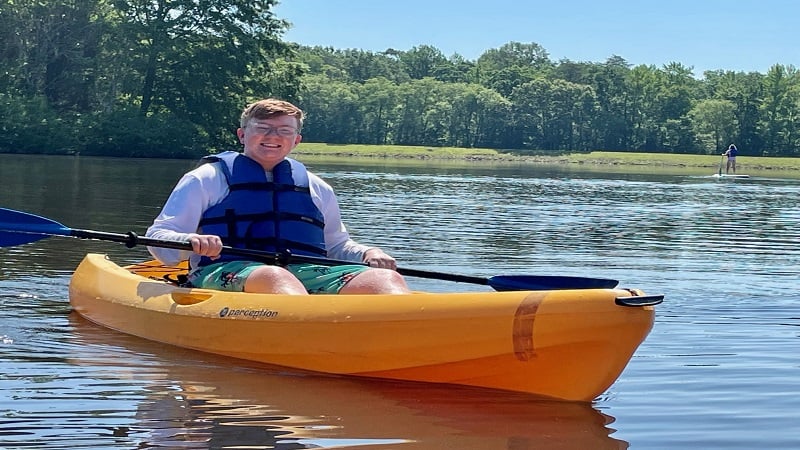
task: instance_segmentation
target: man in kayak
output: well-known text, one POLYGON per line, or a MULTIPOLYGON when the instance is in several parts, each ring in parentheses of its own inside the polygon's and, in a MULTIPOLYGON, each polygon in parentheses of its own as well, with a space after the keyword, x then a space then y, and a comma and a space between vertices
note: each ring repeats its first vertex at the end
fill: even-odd
POLYGON ((352 240, 342 221, 336 196, 330 185, 306 169, 303 164, 286 156, 300 143, 304 113, 293 104, 278 99, 266 99, 248 105, 242 113, 237 135, 243 147, 243 153, 230 151, 204 158, 205 163, 181 177, 146 236, 154 238, 190 242, 194 252, 152 247, 147 247, 151 254, 164 264, 174 265, 188 257, 190 265, 189 282, 196 287, 236 291, 297 294, 316 293, 368 294, 373 293, 408 293, 409 289, 403 277, 396 271, 396 260, 377 247, 369 247, 352 240), (288 255, 288 263, 285 267, 252 260, 222 252, 222 245, 288 255), (324 265, 291 262, 291 254, 335 259, 368 264, 324 265))
POLYGON ((734 144, 730 144, 730 145, 726 151, 722 156, 727 156, 726 174, 732 170, 735 175, 736 171, 736 157, 738 150, 734 144))

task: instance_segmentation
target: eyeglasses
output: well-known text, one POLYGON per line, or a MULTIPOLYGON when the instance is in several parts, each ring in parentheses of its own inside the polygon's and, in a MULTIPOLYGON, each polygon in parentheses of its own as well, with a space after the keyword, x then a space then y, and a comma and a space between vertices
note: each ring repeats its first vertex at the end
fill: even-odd
POLYGON ((288 126, 273 127, 267 126, 263 126, 260 125, 253 127, 255 132, 264 136, 268 136, 272 134, 283 137, 290 137, 295 135, 298 133, 298 129, 288 126))

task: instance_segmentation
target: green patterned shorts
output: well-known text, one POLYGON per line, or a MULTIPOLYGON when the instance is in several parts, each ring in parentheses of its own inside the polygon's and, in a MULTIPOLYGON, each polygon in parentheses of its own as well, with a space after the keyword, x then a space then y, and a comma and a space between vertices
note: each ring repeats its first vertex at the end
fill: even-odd
MULTIPOLYGON (((365 265, 348 265, 328 266, 313 264, 291 264, 285 267, 296 277, 300 280, 310 294, 338 294, 339 290, 350 280, 358 274, 368 269, 365 265)), ((243 292, 246 279, 255 269, 264 265, 263 263, 250 261, 230 261, 207 265, 192 271, 188 279, 194 287, 239 292, 243 292)))

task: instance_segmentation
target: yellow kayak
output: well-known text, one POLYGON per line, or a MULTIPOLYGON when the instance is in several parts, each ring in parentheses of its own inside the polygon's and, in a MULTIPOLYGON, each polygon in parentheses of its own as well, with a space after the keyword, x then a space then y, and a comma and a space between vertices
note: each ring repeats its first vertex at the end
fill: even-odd
POLYGON ((616 380, 652 327, 655 313, 653 306, 624 306, 625 298, 644 296, 639 290, 611 289, 445 293, 417 292, 405 295, 320 295, 304 296, 238 293, 180 287, 167 280, 185 272, 185 268, 164 267, 153 261, 122 268, 101 254, 88 254, 74 272, 69 289, 71 305, 80 315, 99 325, 151 340, 220 355, 315 372, 473 386, 522 392, 569 401, 592 401, 616 380))

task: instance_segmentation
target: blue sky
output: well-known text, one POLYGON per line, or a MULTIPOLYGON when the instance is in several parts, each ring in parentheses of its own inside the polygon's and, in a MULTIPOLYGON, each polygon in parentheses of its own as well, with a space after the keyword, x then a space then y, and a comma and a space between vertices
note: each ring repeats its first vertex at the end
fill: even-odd
POLYGON ((705 70, 755 71, 765 73, 775 63, 800 67, 800 0, 594 0, 282 0, 274 10, 276 16, 294 24, 282 39, 305 45, 331 46, 338 49, 354 48, 378 52, 391 48, 404 51, 423 44, 435 46, 447 56, 457 53, 473 61, 485 51, 512 41, 539 44, 549 53, 551 60, 569 59, 575 61, 603 62, 613 55, 621 56, 633 65, 644 64, 660 67, 671 62, 678 62, 694 68, 695 76, 700 77, 705 70))

